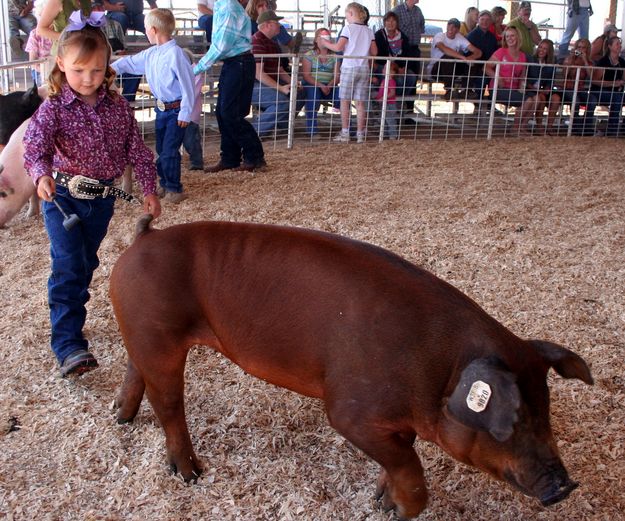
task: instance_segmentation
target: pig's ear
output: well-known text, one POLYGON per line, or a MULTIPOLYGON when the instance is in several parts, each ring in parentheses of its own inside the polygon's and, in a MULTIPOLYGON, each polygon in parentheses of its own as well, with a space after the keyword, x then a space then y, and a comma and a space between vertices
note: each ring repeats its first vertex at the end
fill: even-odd
POLYGON ((561 376, 565 378, 576 378, 581 380, 589 385, 593 385, 594 381, 589 368, 585 361, 578 355, 566 348, 557 344, 551 342, 538 340, 530 340, 529 342, 538 352, 549 365, 561 376))
POLYGON ((474 360, 463 370, 459 381, 447 404, 447 409, 456 420, 472 429, 489 432, 495 439, 501 442, 506 440, 513 434, 514 426, 518 419, 517 412, 521 402, 520 394, 514 374, 504 368, 502 363, 497 359, 492 357, 474 360))

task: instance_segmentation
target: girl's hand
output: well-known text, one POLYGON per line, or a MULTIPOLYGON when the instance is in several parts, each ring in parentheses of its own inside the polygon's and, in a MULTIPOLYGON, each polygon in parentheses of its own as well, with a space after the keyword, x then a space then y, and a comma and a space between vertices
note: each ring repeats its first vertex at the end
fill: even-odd
POLYGON ((51 203, 53 198, 56 193, 56 184, 54 179, 50 176, 46 176, 41 177, 38 181, 37 186, 37 194, 39 198, 44 200, 51 203))
POLYGON ((144 197, 144 213, 148 213, 152 214, 154 218, 158 218, 161 213, 161 207, 159 197, 155 194, 150 194, 144 197))

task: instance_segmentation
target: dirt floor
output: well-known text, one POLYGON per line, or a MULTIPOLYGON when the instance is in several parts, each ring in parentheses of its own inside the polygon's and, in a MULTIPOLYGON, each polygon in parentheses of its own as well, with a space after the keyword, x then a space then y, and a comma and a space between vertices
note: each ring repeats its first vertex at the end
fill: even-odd
MULTIPOLYGON (((478 471, 456 462, 435 446, 417 440, 429 484, 430 502, 421 520, 625 520, 625 378, 624 374, 625 270, 625 176, 621 141, 592 139, 536 138, 523 140, 403 142, 366 145, 301 146, 290 152, 280 148, 268 152, 269 169, 257 174, 184 172, 183 179, 191 198, 177 206, 166 206, 156 228, 203 219, 276 223, 322 229, 383 246, 424 267, 461 289, 520 337, 549 339, 567 346, 588 360, 597 384, 591 387, 550 374, 552 421, 558 445, 572 478, 582 483, 566 502, 548 508, 478 471)), ((107 294, 109 276, 116 259, 129 243, 141 209, 118 201, 115 218, 101 249, 101 266, 95 274, 86 331, 101 368, 80 378, 61 379, 50 349, 46 288, 49 265, 48 244, 41 220, 20 215, 1 231, 0 297, 4 307, 0 323, 0 514, 8 519, 129 520, 388 520, 373 498, 378 467, 328 426, 321 404, 250 377, 222 357, 202 349, 192 350, 187 367, 187 416, 192 439, 206 472, 195 486, 167 473, 163 432, 146 400, 133 424, 118 426, 111 406, 125 369, 125 353, 107 294)))

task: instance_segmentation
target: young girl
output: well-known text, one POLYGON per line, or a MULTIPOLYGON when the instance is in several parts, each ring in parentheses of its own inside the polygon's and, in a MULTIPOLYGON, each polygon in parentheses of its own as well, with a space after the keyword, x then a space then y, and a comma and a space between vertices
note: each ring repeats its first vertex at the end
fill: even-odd
POLYGON ((398 67, 395 61, 390 62, 390 71, 388 81, 384 78, 375 96, 374 100, 381 110, 383 105, 384 92, 387 91, 387 101, 385 123, 385 129, 387 132, 389 139, 394 140, 398 139, 397 116, 396 93, 396 88, 397 86, 395 78, 398 72, 398 67))
POLYGON ((374 56, 378 53, 373 32, 365 23, 367 12, 361 4, 353 2, 346 5, 345 16, 346 25, 342 30, 337 42, 333 43, 328 40, 319 40, 319 46, 338 52, 342 52, 346 56, 353 56, 362 58, 346 58, 342 59, 339 96, 340 96, 342 131, 335 137, 335 141, 344 142, 350 142, 349 126, 352 99, 356 101, 357 117, 357 142, 362 144, 365 140, 366 102, 369 98, 369 64, 366 56, 374 56))
POLYGON ((89 298, 88 288, 94 271, 99 263, 97 252, 113 213, 115 196, 105 194, 115 178, 122 175, 126 164, 132 164, 144 194, 144 211, 157 217, 160 213, 160 204, 156 193, 156 171, 153 154, 142 141, 132 110, 123 98, 110 90, 115 75, 109 64, 111 51, 104 32, 89 23, 101 24, 103 17, 85 20, 79 13, 60 35, 56 61, 48 81, 49 96, 32 118, 24 138, 26 168, 36 186, 39 197, 44 200, 42 209, 46 228, 51 244, 51 274, 47 284, 51 323, 51 347, 59 362, 61 375, 80 374, 97 367, 97 360, 88 350, 88 343, 82 332, 86 316, 85 305, 89 298), (92 183, 98 183, 101 195, 93 199, 75 198, 67 187, 77 175, 87 176, 92 183), (67 214, 76 214, 81 221, 69 230, 63 228, 63 213, 52 202, 54 198, 67 214))
MULTIPOLYGON (((44 37, 40 36, 36 28, 34 28, 30 33, 24 50, 28 52, 30 61, 34 61, 50 57, 51 52, 52 41, 44 37)), ((40 73, 41 64, 34 64, 32 67, 31 72, 34 83, 38 86, 42 86, 41 71, 40 73)))

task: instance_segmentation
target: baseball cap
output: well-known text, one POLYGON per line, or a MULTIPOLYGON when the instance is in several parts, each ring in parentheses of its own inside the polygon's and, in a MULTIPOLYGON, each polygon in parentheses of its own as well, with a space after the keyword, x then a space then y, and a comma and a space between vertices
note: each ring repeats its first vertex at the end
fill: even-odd
POLYGON ((452 18, 448 20, 448 24, 451 24, 457 27, 458 28, 460 28, 461 24, 459 20, 456 18, 452 18))
POLYGON ((259 15, 257 20, 257 24, 260 25, 263 23, 270 21, 278 21, 283 19, 284 17, 277 16, 275 12, 272 10, 267 10, 269 11, 265 11, 259 15))
POLYGON ((483 16, 487 16, 492 17, 492 14, 490 10, 481 10, 479 13, 478 18, 483 16))
POLYGON ((604 28, 604 34, 606 34, 610 32, 619 32, 620 30, 613 24, 607 24, 604 28))

